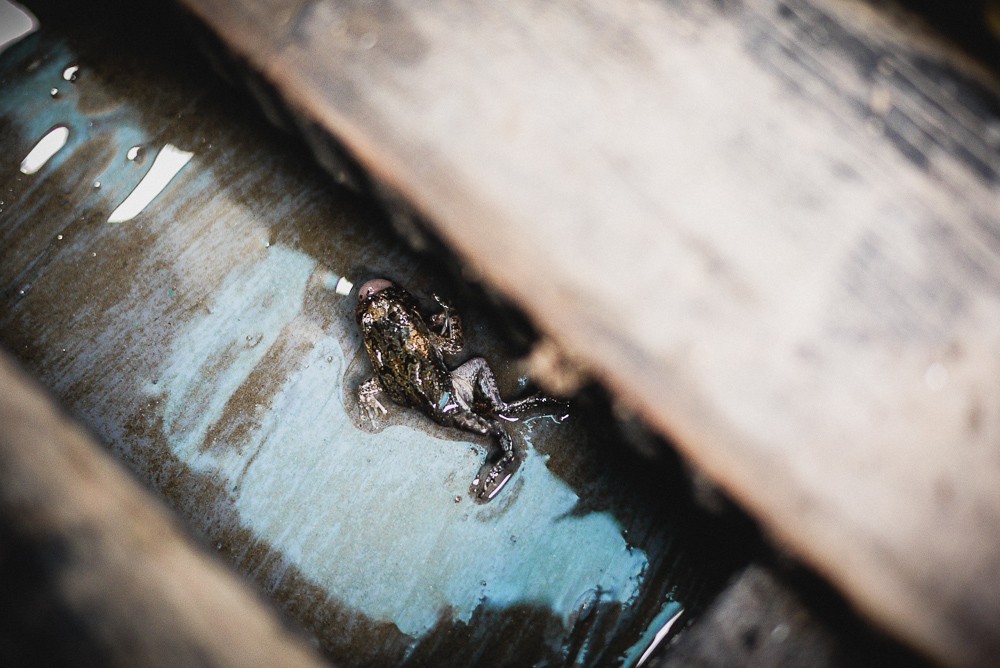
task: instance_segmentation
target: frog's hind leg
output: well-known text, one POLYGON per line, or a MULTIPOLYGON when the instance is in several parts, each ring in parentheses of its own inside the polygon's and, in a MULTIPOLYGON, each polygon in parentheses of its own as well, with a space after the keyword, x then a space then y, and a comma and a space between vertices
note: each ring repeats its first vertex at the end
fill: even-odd
POLYGON ((566 402, 541 394, 534 394, 519 400, 504 405, 504 409, 498 412, 504 414, 519 414, 537 408, 548 408, 559 412, 560 421, 566 417, 566 412, 569 406, 566 402))
POLYGON ((504 459, 515 459, 513 441, 508 433, 503 428, 499 421, 481 416, 469 410, 461 410, 453 413, 448 416, 447 422, 456 427, 471 432, 495 437, 500 445, 504 459))
POLYGON ((501 417, 525 412, 537 408, 547 407, 564 411, 567 407, 566 403, 544 395, 537 394, 509 403, 505 402, 500 394, 494 374, 485 359, 478 357, 469 360, 451 372, 454 386, 464 401, 469 404, 478 399, 487 402, 492 412, 501 417))
POLYGON ((495 437, 500 445, 500 457, 495 461, 495 455, 489 455, 470 486, 470 495, 482 502, 487 502, 496 496, 517 469, 520 463, 514 450, 513 441, 499 421, 481 416, 469 410, 463 410, 449 414, 447 422, 456 427, 472 432, 495 437))

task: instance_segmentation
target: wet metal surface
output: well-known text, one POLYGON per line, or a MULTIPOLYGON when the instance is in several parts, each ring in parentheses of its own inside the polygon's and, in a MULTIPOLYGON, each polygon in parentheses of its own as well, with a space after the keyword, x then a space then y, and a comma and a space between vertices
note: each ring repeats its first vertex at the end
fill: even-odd
MULTIPOLYGON (((432 291, 453 299, 465 316, 469 352, 491 360, 505 397, 525 389, 512 349, 489 328, 489 319, 460 287, 447 283, 430 262, 404 250, 365 199, 328 185, 292 143, 245 113, 246 99, 188 68, 182 78, 167 54, 108 47, 115 35, 66 36, 44 27, 0 55, 0 341, 225 557, 312 634, 329 656, 344 664, 634 664, 709 577, 694 563, 668 478, 614 445, 612 429, 578 406, 564 425, 539 415, 511 428, 525 462, 494 503, 476 505, 467 488, 490 442, 435 425, 415 411, 394 407, 375 430, 360 420, 355 389, 371 373, 354 323, 349 281, 388 275, 428 303, 432 291), (46 152, 35 148, 51 135, 46 152)), ((204 69, 194 55, 182 54, 179 61, 204 69)))

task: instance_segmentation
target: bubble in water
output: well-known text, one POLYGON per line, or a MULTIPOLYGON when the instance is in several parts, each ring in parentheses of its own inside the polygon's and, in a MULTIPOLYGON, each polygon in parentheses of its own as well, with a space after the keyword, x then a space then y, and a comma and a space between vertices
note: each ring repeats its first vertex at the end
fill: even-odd
POLYGON ((77 74, 79 70, 79 66, 73 65, 68 67, 64 70, 62 74, 62 78, 66 81, 71 82, 75 82, 77 78, 77 74))
POLYGON ((58 96, 59 92, 58 88, 54 87, 50 89, 50 96, 54 98, 58 96))
POLYGON ((96 181, 93 183, 93 187, 96 189, 100 189, 101 187, 101 183, 100 181, 96 181))
POLYGON ((136 160, 140 156, 142 149, 142 147, 138 145, 132 147, 127 151, 126 156, 127 160, 132 161, 136 160))

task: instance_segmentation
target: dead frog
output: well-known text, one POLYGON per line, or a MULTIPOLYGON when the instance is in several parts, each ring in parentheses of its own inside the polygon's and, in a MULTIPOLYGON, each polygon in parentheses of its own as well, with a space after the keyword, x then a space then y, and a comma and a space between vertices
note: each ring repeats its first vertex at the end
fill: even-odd
POLYGON ((359 290, 356 316, 375 375, 359 387, 359 404, 364 415, 374 424, 378 412, 387 412, 376 396, 384 391, 395 403, 420 410, 439 424, 494 437, 500 448, 489 456, 470 487, 470 493, 479 501, 490 501, 507 482, 519 464, 511 437, 504 429, 500 419, 513 420, 510 416, 533 408, 551 406, 564 414, 566 404, 550 397, 534 395, 508 404, 501 398, 494 375, 484 358, 476 357, 449 371, 442 355, 459 353, 465 347, 461 319, 450 306, 435 297, 442 310, 425 320, 414 298, 402 288, 385 279, 374 279, 363 284, 359 290))

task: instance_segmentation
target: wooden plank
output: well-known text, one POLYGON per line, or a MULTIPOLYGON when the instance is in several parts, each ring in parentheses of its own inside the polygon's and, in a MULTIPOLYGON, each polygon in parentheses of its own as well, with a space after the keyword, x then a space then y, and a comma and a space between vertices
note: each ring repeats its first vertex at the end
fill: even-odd
POLYGON ((677 639, 668 655, 649 668, 686 668, 692 666, 809 666, 813 668, 837 668, 845 666, 899 666, 926 667, 924 663, 857 623, 857 619, 844 614, 843 605, 826 597, 824 588, 801 570, 794 575, 756 563, 747 567, 720 593, 695 625, 677 639))
POLYGON ((136 665, 258 665, 320 666, 325 664, 239 581, 219 563, 194 546, 180 525, 78 426, 68 421, 4 353, 0 355, 0 560, 17 575, 4 581, 4 637, 0 641, 0 654, 9 665, 51 664, 136 665))
POLYGON ((1000 465, 996 446, 1000 436, 1000 227, 997 222, 1000 127, 997 81, 889 9, 854 0, 749 0, 742 2, 490 3, 410 3, 184 0, 183 4, 277 89, 300 120, 326 127, 384 185, 404 195, 473 269, 523 307, 545 333, 676 443, 681 450, 749 509, 773 535, 823 573, 874 619, 939 659, 960 664, 988 664, 1000 651, 1000 465))

